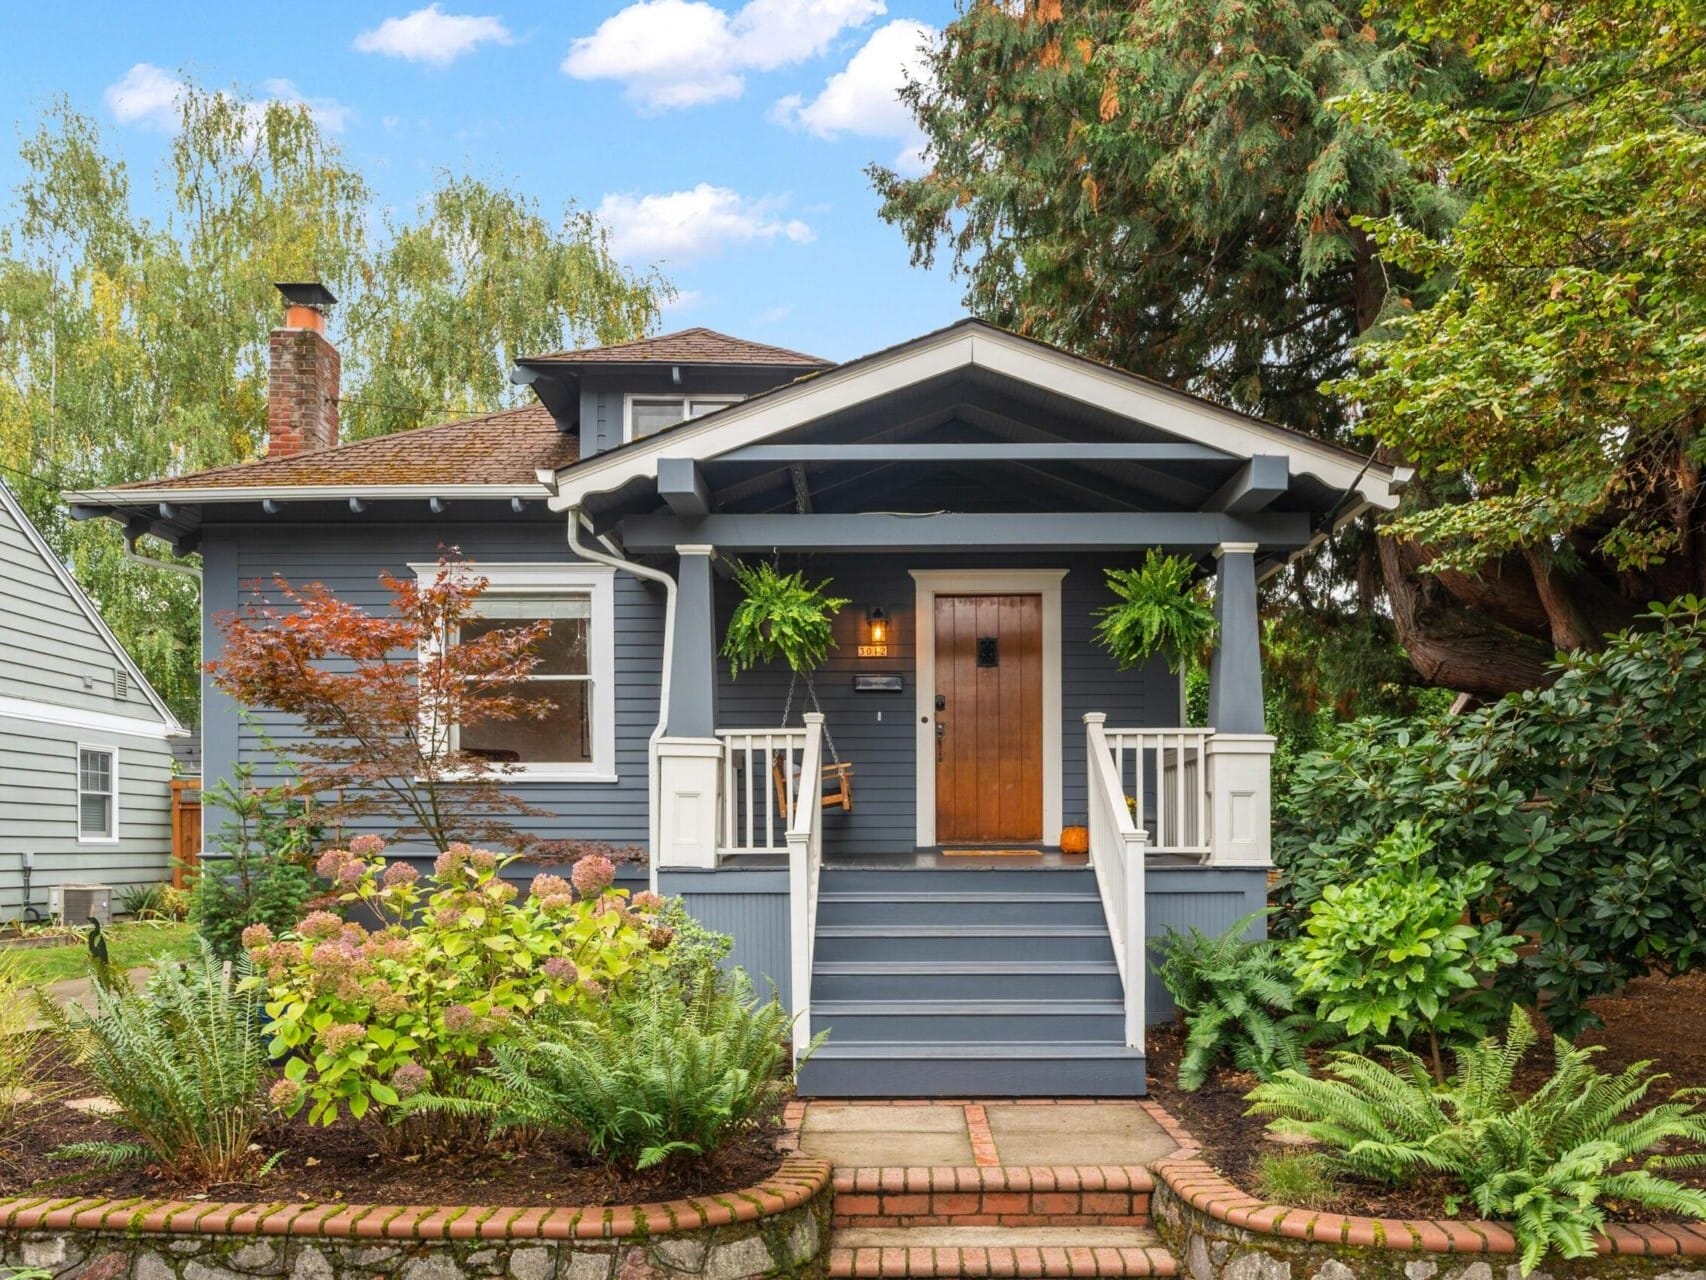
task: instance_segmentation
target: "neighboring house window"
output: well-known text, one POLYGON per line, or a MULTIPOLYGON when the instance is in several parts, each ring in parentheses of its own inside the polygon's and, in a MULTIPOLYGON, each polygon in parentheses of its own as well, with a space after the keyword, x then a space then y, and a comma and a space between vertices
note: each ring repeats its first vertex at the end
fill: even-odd
POLYGON ((625 440, 637 439, 684 421, 700 417, 737 402, 741 397, 723 395, 719 396, 629 396, 626 401, 626 425, 625 440))
POLYGON ((78 753, 78 837, 80 841, 111 841, 116 839, 116 752, 106 748, 80 747, 78 753))
MULTIPOLYGON (((512 775, 526 780, 615 781, 614 596, 612 571, 602 566, 574 564, 493 564, 474 562, 470 570, 488 579, 490 585, 477 602, 478 619, 463 623, 460 639, 467 640, 494 630, 517 627, 541 620, 549 622, 549 633, 537 649, 539 661, 519 694, 551 704, 548 714, 539 720, 490 721, 452 729, 456 748, 511 768, 512 775)), ((414 565, 417 575, 429 580, 437 571, 437 565, 414 565)))

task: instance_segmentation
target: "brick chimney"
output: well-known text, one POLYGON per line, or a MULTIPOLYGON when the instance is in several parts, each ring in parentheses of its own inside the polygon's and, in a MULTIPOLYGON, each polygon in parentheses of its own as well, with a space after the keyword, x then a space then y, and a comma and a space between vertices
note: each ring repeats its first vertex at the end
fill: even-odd
POLYGON ((341 361, 337 350, 325 337, 326 314, 337 299, 319 283, 281 283, 276 286, 285 300, 284 324, 271 332, 268 396, 268 458, 286 457, 329 448, 338 444, 338 400, 341 361))

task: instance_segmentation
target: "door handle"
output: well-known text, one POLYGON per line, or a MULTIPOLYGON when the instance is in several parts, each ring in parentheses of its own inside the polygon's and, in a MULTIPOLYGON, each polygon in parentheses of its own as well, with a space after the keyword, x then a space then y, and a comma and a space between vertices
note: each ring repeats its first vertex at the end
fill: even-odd
POLYGON ((938 717, 935 727, 936 749, 936 757, 937 763, 941 763, 943 758, 942 747, 946 724, 938 717))

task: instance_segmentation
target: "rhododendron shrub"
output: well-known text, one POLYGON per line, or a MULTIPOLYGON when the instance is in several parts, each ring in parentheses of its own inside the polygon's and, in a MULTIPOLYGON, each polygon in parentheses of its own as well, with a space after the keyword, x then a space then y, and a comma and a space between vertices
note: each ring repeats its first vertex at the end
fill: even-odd
POLYGON ((291 931, 276 938, 264 924, 251 927, 243 937, 266 988, 267 1030, 274 1058, 290 1055, 269 1100, 291 1115, 307 1106, 311 1122, 330 1124, 345 1112, 359 1119, 371 1110, 398 1108, 416 1094, 458 1097, 488 1049, 513 1037, 530 1013, 548 1006, 591 1015, 612 991, 638 970, 668 966, 673 932, 659 917, 665 903, 648 894, 635 901, 613 885, 613 868, 602 858, 582 859, 568 877, 537 875, 525 900, 500 874, 511 858, 453 843, 424 880, 408 863, 386 861, 378 837, 362 836, 321 856, 315 871, 336 886, 341 903, 364 907, 383 924, 371 930, 328 911, 311 912, 291 931))

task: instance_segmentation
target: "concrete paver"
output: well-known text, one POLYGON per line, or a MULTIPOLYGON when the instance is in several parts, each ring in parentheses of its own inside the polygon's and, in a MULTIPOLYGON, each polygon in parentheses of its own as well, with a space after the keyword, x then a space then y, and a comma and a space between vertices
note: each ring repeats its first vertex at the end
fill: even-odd
POLYGON ((993 1103, 983 1105, 1002 1165, 1144 1164, 1171 1153, 1178 1146, 1136 1102, 1112 1101, 1087 1105, 1035 1106, 993 1103))
POLYGON ((971 1165, 973 1156, 963 1109, 950 1107, 906 1107, 854 1106, 814 1102, 808 1106, 801 1131, 801 1149, 806 1153, 846 1166, 931 1165, 971 1165))

